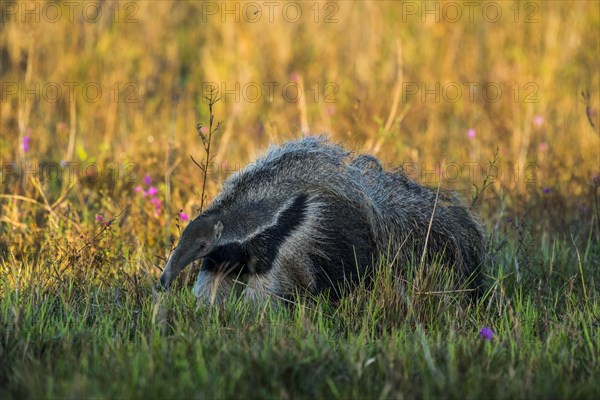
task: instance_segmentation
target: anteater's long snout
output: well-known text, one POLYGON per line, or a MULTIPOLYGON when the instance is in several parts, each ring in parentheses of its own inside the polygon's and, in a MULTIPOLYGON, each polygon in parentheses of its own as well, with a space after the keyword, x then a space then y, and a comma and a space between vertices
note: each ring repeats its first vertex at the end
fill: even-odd
POLYGON ((182 268, 178 266, 179 255, 177 249, 175 249, 170 256, 166 264, 160 277, 158 288, 162 290, 168 290, 171 284, 181 270, 182 268))

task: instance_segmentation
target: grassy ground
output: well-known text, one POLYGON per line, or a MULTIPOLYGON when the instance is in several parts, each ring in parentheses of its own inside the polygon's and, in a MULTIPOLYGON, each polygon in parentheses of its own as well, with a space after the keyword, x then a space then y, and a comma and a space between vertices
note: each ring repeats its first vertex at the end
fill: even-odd
POLYGON ((323 298, 298 300, 296 305, 274 308, 268 305, 255 310, 233 298, 221 308, 199 307, 188 289, 161 296, 151 293, 154 280, 137 272, 98 265, 87 257, 77 257, 58 278, 40 271, 60 268, 61 262, 53 263, 52 249, 42 250, 38 258, 25 258, 3 266, 2 302, 0 306, 1 338, 0 390, 3 398, 77 397, 311 398, 383 398, 412 397, 490 398, 592 398, 600 394, 599 327, 600 303, 598 293, 599 270, 588 268, 600 260, 600 247, 590 241, 577 250, 571 243, 556 241, 544 243, 531 257, 527 273, 515 273, 515 249, 502 250, 490 265, 489 289, 485 299, 470 305, 462 295, 426 293, 443 282, 417 286, 413 269, 396 282, 383 267, 375 291, 360 288, 336 305, 329 305, 323 298), (493 340, 487 340, 479 332, 486 326, 494 332, 493 340))
POLYGON ((282 15, 283 3, 274 8, 273 21, 262 2, 262 21, 250 22, 242 3, 228 2, 229 15, 221 2, 103 1, 101 18, 80 2, 72 6, 47 2, 0 1, 0 399, 49 397, 354 398, 592 398, 600 395, 600 143, 599 4, 592 1, 478 2, 471 11, 464 3, 376 1, 296 2, 303 10, 298 22, 282 15), (189 288, 196 270, 187 270, 170 293, 161 296, 152 291, 165 259, 187 221, 199 211, 202 175, 189 156, 201 162, 204 154, 195 123, 210 121, 204 96, 209 81, 228 91, 213 111, 224 124, 214 137, 206 190, 209 201, 227 176, 252 160, 267 144, 323 131, 350 148, 376 154, 388 168, 402 166, 417 182, 457 190, 485 223, 489 242, 485 297, 470 304, 464 294, 443 290, 452 286, 443 271, 425 278, 411 265, 393 273, 383 265, 374 290, 359 288, 337 304, 299 297, 293 305, 253 309, 233 299, 215 310, 197 306, 189 288), (493 340, 480 333, 485 327, 493 330, 493 340), (439 9, 438 18, 424 9, 439 9), (463 18, 454 19, 457 4, 463 18))

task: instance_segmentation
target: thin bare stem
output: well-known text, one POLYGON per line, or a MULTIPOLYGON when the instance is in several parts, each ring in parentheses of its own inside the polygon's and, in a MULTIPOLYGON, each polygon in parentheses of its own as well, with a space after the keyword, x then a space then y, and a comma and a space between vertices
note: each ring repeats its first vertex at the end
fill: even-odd
POLYGON ((419 270, 422 271, 424 264, 427 252, 428 243, 435 213, 437 205, 439 199, 439 195, 441 187, 442 175, 441 171, 443 171, 444 164, 445 160, 445 154, 440 169, 440 181, 438 185, 437 191, 432 213, 430 219, 426 236, 422 256, 420 262, 420 266, 419 270))
POLYGON ((200 209, 203 210, 206 196, 206 186, 209 163, 211 159, 210 155, 211 149, 211 142, 213 134, 220 130, 222 125, 221 120, 214 126, 214 119, 213 106, 221 99, 218 96, 217 89, 212 88, 209 94, 206 98, 209 106, 209 127, 208 138, 202 131, 202 125, 200 122, 196 127, 197 131, 202 140, 206 157, 203 164, 198 163, 190 154, 192 160, 200 169, 203 175, 203 179, 201 195, 201 202, 200 209))
POLYGON ((485 175, 481 189, 478 188, 477 185, 473 184, 476 190, 471 202, 469 208, 473 208, 475 204, 480 197, 483 192, 492 184, 490 177, 492 176, 490 172, 497 163, 498 162, 499 148, 497 147, 494 153, 492 160, 488 160, 488 170, 485 175))

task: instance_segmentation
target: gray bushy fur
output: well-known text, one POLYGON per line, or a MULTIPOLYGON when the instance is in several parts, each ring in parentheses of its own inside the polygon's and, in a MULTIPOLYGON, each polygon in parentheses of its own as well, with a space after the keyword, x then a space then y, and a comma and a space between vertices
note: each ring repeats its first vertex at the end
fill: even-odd
MULTIPOLYGON (((400 267, 409 262, 418 262, 422 255, 437 192, 417 184, 400 171, 385 171, 377 159, 367 155, 355 155, 321 137, 308 137, 272 148, 261 158, 226 181, 221 192, 205 211, 186 227, 161 276, 161 285, 167 288, 184 266, 197 259, 204 259, 194 290, 199 298, 208 301, 219 301, 230 294, 236 282, 242 282, 243 295, 250 300, 259 300, 270 294, 285 298, 300 289, 315 293, 328 291, 333 298, 339 297, 342 287, 352 287, 357 281, 370 275, 374 268, 382 262, 392 262, 400 267)), ((472 288, 479 287, 479 273, 484 254, 483 227, 460 202, 450 194, 442 192, 438 198, 427 246, 428 260, 438 259, 454 268, 455 277, 462 283, 469 281, 472 288)))

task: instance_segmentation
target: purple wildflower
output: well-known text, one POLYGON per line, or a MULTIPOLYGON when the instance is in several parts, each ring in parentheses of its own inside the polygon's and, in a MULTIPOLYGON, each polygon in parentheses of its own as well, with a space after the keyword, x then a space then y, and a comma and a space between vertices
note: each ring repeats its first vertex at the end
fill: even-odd
POLYGON ((103 220, 103 216, 101 214, 97 214, 99 215, 96 215, 96 221, 101 221, 103 220))
POLYGON ((510 217, 506 217, 505 220, 507 223, 511 223, 512 222, 512 218, 510 217))
POLYGON ((30 147, 30 136, 29 134, 25 136, 24 135, 22 142, 22 147, 24 152, 26 153, 29 151, 30 147))
POLYGON ((151 176, 147 175, 145 175, 143 179, 144 184, 149 185, 151 185, 152 181, 152 180, 151 176))
POLYGON ((155 196, 158 192, 158 189, 156 187, 152 186, 148 189, 147 193, 151 196, 155 196))
POLYGON ((492 341, 494 337, 494 333, 492 329, 488 327, 483 327, 480 332, 480 336, 486 341, 492 341))
POLYGON ((549 187, 545 187, 543 190, 544 193, 546 194, 550 193, 550 189, 549 187))
POLYGON ((189 218, 187 214, 182 211, 179 213, 179 217, 180 217, 182 221, 187 221, 189 218))
POLYGON ((473 139, 475 137, 476 133, 475 129, 471 128, 470 128, 467 133, 467 137, 470 139, 473 139))
POLYGON ((540 127, 544 124, 545 120, 543 116, 539 115, 535 115, 533 119, 533 123, 536 127, 540 127))
POLYGON ((139 193, 143 191, 143 189, 141 185, 137 185, 139 186, 136 186, 134 190, 135 190, 136 193, 139 193))
POLYGON ((155 197, 153 197, 150 202, 154 205, 156 210, 159 210, 162 204, 159 198, 155 197))

